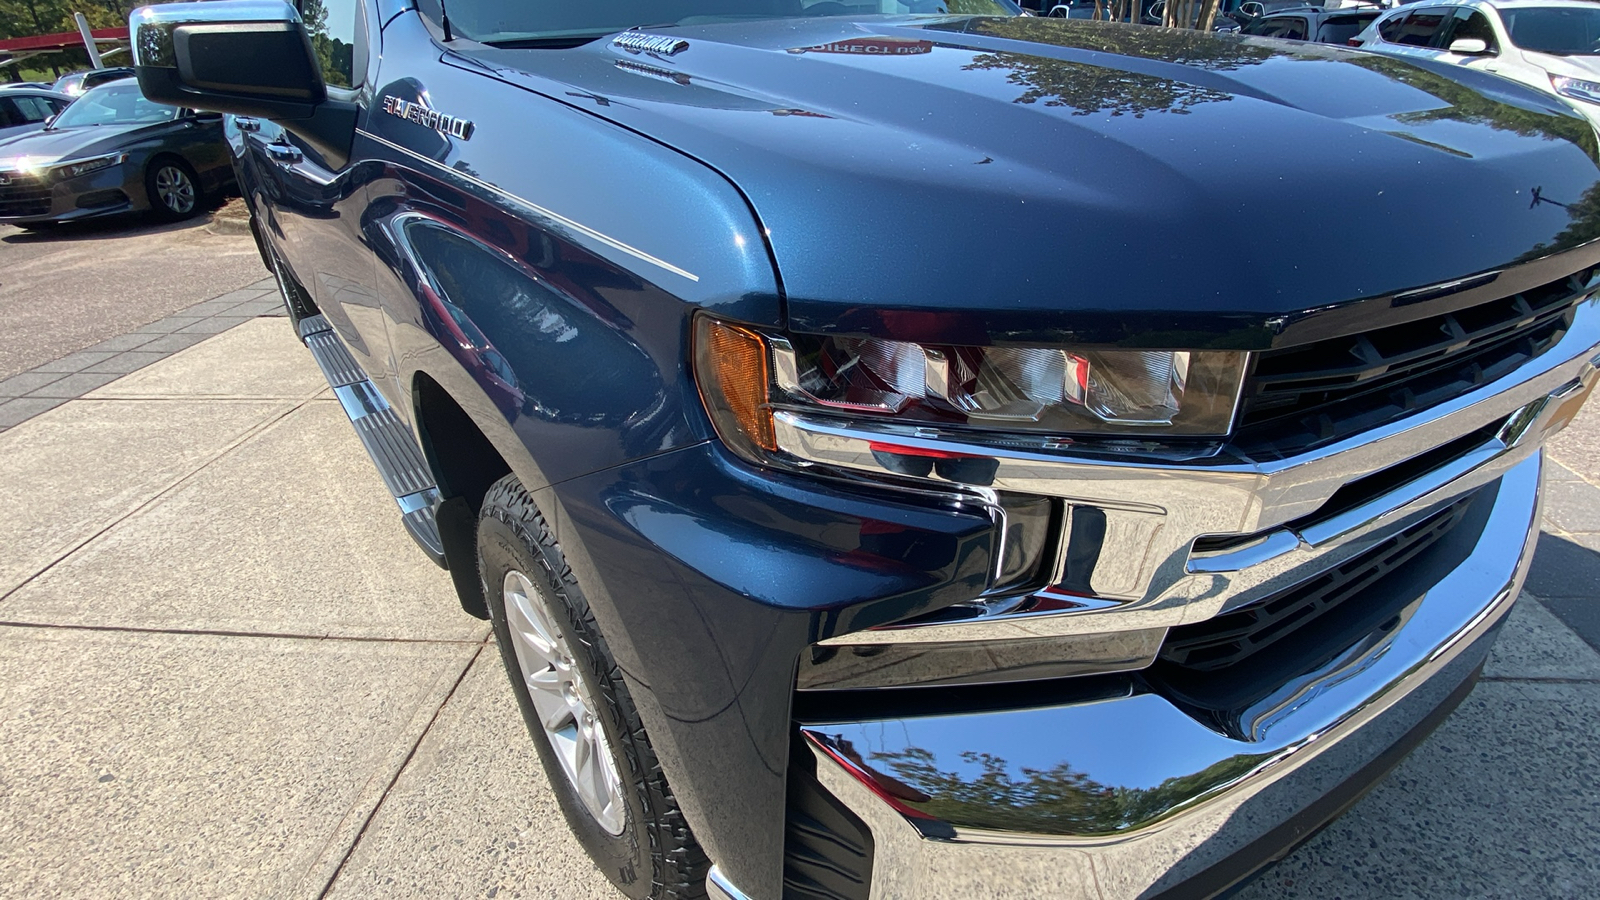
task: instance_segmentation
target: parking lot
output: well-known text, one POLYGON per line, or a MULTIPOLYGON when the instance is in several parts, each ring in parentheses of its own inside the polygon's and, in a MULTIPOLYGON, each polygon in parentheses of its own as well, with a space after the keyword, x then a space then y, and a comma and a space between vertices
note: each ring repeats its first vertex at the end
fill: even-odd
MULTIPOLYGON (((44 238, 0 233, 5 372, 0 409, 0 489, 11 508, 0 528, 0 846, 0 897, 617 897, 569 834, 526 737, 485 624, 461 614, 445 575, 417 553, 395 519, 393 504, 309 356, 293 337, 247 237, 194 226, 155 228, 128 223, 44 238)), ((1600 868, 1600 795, 1593 789, 1600 736, 1600 410, 1590 409, 1551 449, 1544 536, 1533 575, 1480 686, 1437 733, 1359 805, 1243 892, 1243 898, 1591 897, 1600 868)))

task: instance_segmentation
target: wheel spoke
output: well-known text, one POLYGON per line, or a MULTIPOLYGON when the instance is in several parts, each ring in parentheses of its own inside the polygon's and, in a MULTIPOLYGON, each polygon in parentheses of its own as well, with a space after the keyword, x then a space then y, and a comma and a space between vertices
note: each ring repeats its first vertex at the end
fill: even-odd
POLYGON ((544 715, 541 723, 547 732, 554 733, 560 732, 576 726, 576 721, 569 707, 564 704, 553 708, 544 715))
POLYGON ((526 675, 526 681, 530 689, 553 694, 560 694, 564 681, 561 675, 552 668, 545 668, 526 675))

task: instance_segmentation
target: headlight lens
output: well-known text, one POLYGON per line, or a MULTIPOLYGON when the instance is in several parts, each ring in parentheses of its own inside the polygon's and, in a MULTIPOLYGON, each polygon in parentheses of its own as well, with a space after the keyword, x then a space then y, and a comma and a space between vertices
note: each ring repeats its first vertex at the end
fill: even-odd
POLYGON ((1565 97, 1595 104, 1600 104, 1600 83, 1582 80, 1565 76, 1552 75, 1551 80, 1553 87, 1558 94, 1565 97))
POLYGON ((54 167, 51 172, 60 178, 73 178, 120 164, 126 159, 126 154, 117 153, 60 164, 54 167))
POLYGON ((781 409, 905 423, 1072 436, 1167 436, 1222 437, 1230 431, 1248 357, 1246 353, 1229 351, 1111 350, 1052 347, 934 346, 875 338, 802 335, 784 339, 701 316, 696 327, 696 369, 704 399, 723 439, 770 451, 776 448, 771 413, 781 409))

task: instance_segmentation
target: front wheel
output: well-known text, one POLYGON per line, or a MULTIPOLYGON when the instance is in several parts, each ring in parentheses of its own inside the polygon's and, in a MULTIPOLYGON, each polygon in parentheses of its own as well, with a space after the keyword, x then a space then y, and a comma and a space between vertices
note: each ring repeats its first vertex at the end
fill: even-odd
POLYGON ((636 900, 674 900, 704 897, 708 860, 691 833, 662 772, 619 669, 597 627, 585 597, 541 514, 513 474, 492 485, 481 506, 477 536, 479 569, 503 663, 552 788, 572 830, 593 861, 625 895, 636 900))
POLYGON ((159 218, 174 220, 188 218, 198 211, 200 204, 200 192, 194 171, 185 163, 180 160, 164 157, 156 160, 149 168, 146 175, 147 194, 153 210, 159 218))

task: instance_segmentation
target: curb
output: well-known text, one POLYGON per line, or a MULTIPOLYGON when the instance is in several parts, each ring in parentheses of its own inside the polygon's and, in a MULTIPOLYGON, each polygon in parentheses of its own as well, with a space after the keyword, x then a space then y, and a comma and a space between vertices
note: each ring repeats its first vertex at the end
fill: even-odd
POLYGON ((205 227, 209 233, 219 235, 247 235, 250 231, 248 219, 239 218, 213 216, 211 220, 205 227))

